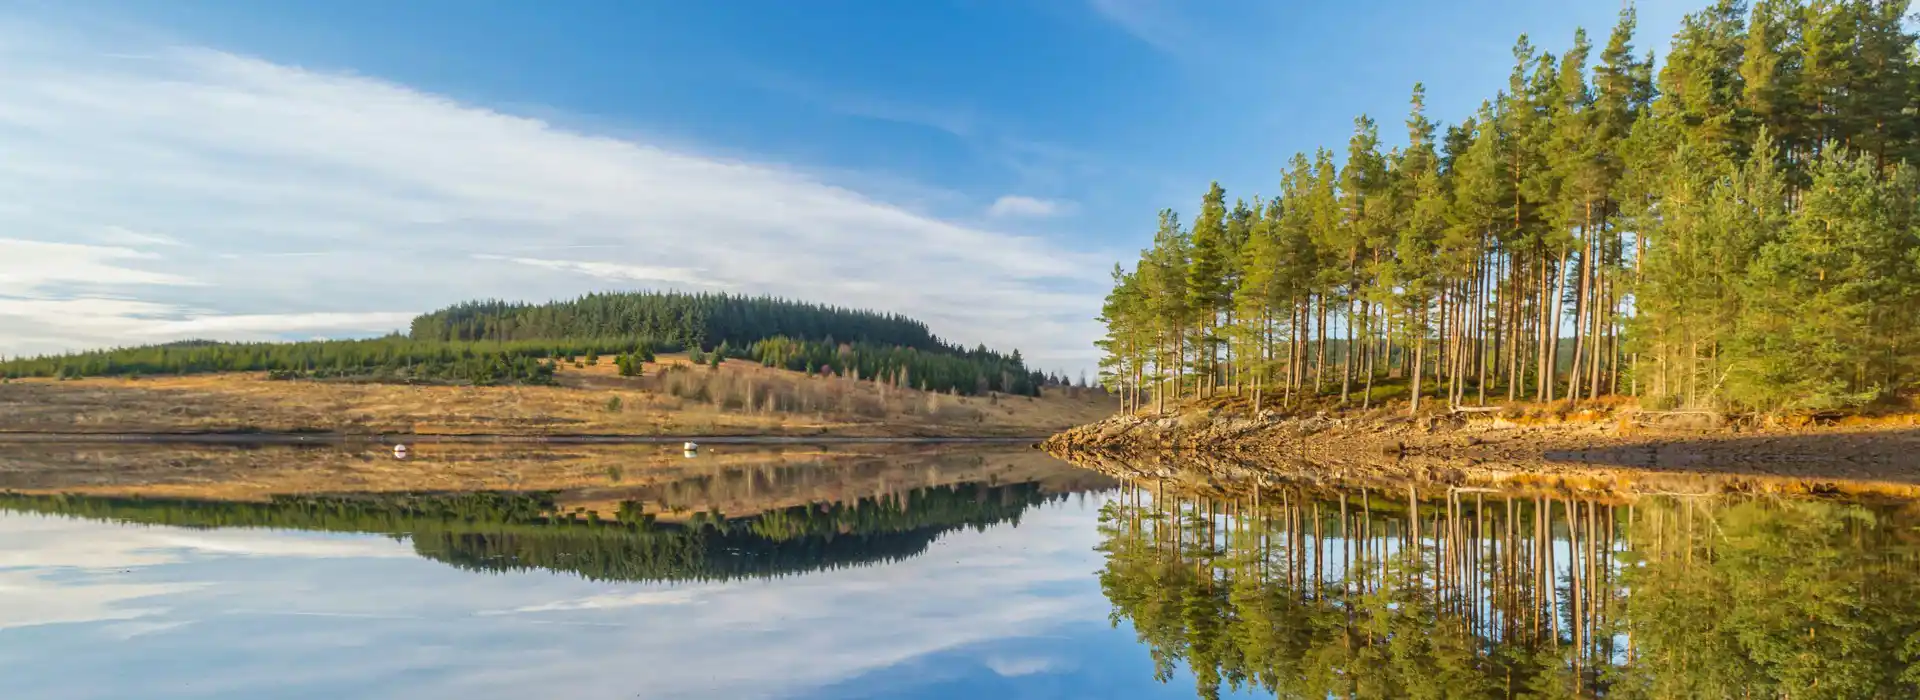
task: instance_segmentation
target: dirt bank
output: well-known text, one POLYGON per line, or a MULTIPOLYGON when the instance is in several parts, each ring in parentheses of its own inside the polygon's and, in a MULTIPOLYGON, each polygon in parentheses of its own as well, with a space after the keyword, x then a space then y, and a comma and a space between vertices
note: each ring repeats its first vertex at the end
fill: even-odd
POLYGON ((1029 448, 979 446, 959 449, 934 445, 847 444, 843 445, 716 446, 689 460, 676 446, 433 444, 419 445, 405 461, 386 450, 355 446, 287 447, 154 446, 101 444, 0 445, 0 491, 230 500, 263 500, 275 494, 556 490, 567 506, 605 507, 608 515, 623 500, 640 499, 676 513, 719 508, 737 516, 763 509, 964 482, 997 483, 1041 482, 1057 492, 1101 487, 1105 478, 1067 465, 1029 448))
POLYGON ((1245 464, 1310 463, 1320 470, 1395 473, 1430 465, 1449 468, 1486 466, 1533 473, 1560 473, 1613 467, 1766 476, 1814 477, 1920 483, 1920 416, 1911 415, 1825 426, 1735 426, 1709 414, 1681 418, 1614 405, 1545 416, 1524 409, 1432 414, 1416 418, 1379 412, 1260 418, 1194 411, 1163 417, 1121 415, 1059 433, 1043 443, 1046 450, 1075 462, 1140 460, 1168 455, 1228 456, 1245 464))
POLYGON ((1051 387, 1041 396, 955 396, 729 362, 719 367, 694 366, 667 355, 643 377, 620 377, 609 363, 560 369, 554 386, 483 386, 403 385, 310 380, 273 382, 260 373, 73 380, 18 380, 0 383, 0 433, 303 433, 449 435, 787 436, 898 437, 994 436, 1036 438, 1110 415, 1118 402, 1101 392, 1051 387))

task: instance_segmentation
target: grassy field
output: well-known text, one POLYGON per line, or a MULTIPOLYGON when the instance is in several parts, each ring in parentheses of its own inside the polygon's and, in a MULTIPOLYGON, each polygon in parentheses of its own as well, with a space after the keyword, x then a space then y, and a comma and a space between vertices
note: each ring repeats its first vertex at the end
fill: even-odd
POLYGON ((844 378, 814 376, 732 360, 716 368, 692 365, 682 356, 666 356, 646 365, 642 377, 619 377, 609 357, 589 366, 563 365, 555 386, 487 387, 358 383, 342 381, 272 381, 257 373, 123 379, 17 380, 0 385, 0 431, 27 432, 331 431, 354 433, 514 434, 951 436, 1040 436, 1112 414, 1118 401, 1100 392, 1050 388, 1039 398, 1002 395, 971 397, 923 392, 844 378))
POLYGON ((275 447, 256 449, 65 444, 0 446, 0 491, 255 501, 277 494, 320 493, 447 492, 482 490, 556 491, 561 504, 611 515, 622 501, 639 501, 664 520, 717 509, 734 516, 814 502, 836 501, 940 485, 971 482, 994 484, 1038 482, 1055 492, 1078 491, 1104 484, 1100 476, 1073 468, 1035 450, 1015 448, 952 450, 929 446, 874 445, 755 447, 712 446, 691 459, 666 446, 422 444, 403 462, 379 445, 312 448, 275 447))

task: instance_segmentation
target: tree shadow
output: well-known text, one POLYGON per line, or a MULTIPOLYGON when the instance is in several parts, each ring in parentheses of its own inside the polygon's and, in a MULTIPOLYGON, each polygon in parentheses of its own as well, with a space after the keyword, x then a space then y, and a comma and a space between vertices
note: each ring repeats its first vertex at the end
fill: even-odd
POLYGON ((1867 480, 1920 483, 1920 427, 1891 430, 1838 430, 1790 434, 1721 435, 1715 434, 1651 434, 1630 443, 1599 446, 1591 449, 1547 452, 1543 457, 1549 463, 1773 476, 1867 480))

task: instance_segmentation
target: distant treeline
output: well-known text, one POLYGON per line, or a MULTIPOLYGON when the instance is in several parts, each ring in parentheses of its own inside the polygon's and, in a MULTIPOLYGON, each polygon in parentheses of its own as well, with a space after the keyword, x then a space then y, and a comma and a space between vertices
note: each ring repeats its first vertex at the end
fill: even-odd
POLYGON ((964 394, 984 394, 991 391, 1022 395, 1038 395, 1041 387, 1058 382, 1044 373, 1027 370, 1018 352, 1003 357, 984 348, 956 353, 928 352, 909 347, 888 346, 865 343, 841 344, 800 340, 779 336, 753 343, 743 355, 766 366, 811 373, 823 372, 863 379, 873 379, 903 387, 964 394))
POLYGON ((169 499, 31 495, 0 492, 0 511, 28 512, 131 523, 196 528, 272 528, 411 536, 418 555, 468 570, 493 571, 540 569, 573 573, 592 580, 720 580, 774 576, 895 561, 918 555, 941 535, 962 528, 1013 522, 1027 509, 1065 496, 1043 493, 1036 483, 995 486, 968 484, 935 487, 842 503, 797 506, 744 518, 728 518, 718 513, 699 513, 686 524, 658 523, 636 503, 623 503, 619 520, 559 512, 552 492, 277 496, 265 503, 169 499))
POLYGON ((265 371, 275 378, 354 378, 381 381, 460 382, 483 385, 506 383, 551 383, 556 360, 633 351, 637 342, 632 339, 523 341, 517 342, 423 342, 396 335, 372 339, 266 343, 220 343, 200 341, 97 351, 68 355, 18 359, 0 362, 0 375, 8 378, 51 377, 129 376, 249 371, 265 371))
POLYGON ((1041 386, 1066 380, 1027 370, 1018 352, 1005 356, 981 346, 969 349, 940 341, 923 323, 900 316, 763 297, 668 293, 608 293, 540 305, 491 301, 460 304, 415 318, 409 335, 357 340, 262 343, 185 342, 0 361, 0 377, 86 377, 265 371, 277 378, 349 378, 378 381, 460 382, 478 384, 552 382, 556 362, 603 355, 635 357, 688 349, 698 358, 707 350, 798 370, 828 370, 842 376, 857 368, 861 377, 881 377, 905 387, 970 394, 990 391, 1034 395, 1041 386))
POLYGON ((417 340, 470 341, 480 340, 501 341, 620 337, 642 338, 689 347, 713 348, 723 344, 742 348, 774 336, 906 347, 933 352, 963 352, 935 337, 924 323, 902 316, 765 297, 750 297, 721 294, 645 293, 600 293, 572 300, 537 304, 497 301, 466 302, 423 315, 412 321, 410 336, 417 340))

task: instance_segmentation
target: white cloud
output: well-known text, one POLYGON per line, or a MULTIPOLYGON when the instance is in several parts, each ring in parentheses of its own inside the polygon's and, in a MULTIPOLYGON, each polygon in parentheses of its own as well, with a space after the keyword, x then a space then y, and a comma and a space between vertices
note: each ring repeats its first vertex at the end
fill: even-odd
POLYGON ((1168 54, 1178 54, 1183 50, 1191 50, 1193 34, 1182 17, 1175 12, 1179 5, 1170 6, 1163 0, 1088 0, 1089 7, 1098 15, 1149 46, 1168 54))
POLYGON ((405 312, 316 312, 310 313, 230 315, 191 317, 179 320, 157 322, 134 331, 142 335, 166 337, 201 336, 218 336, 227 337, 294 332, 384 328, 405 329, 416 314, 405 312))
POLYGON ((191 285, 195 282, 181 276, 127 266, 129 261, 154 261, 160 256, 127 248, 8 239, 0 238, 0 294, 23 295, 42 288, 59 284, 99 286, 154 285, 191 285))
POLYGON ((135 231, 117 226, 107 226, 91 237, 98 243, 136 247, 167 246, 177 246, 184 245, 178 240, 165 235, 148 232, 135 231))
POLYGON ((714 281, 696 269, 586 261, 557 260, 480 254, 473 257, 483 260, 501 260, 551 270, 575 272, 599 278, 620 281, 661 282, 689 285, 724 286, 722 282, 714 281))
POLYGON ((375 334, 405 328, 413 316, 412 312, 323 312, 276 314, 222 314, 169 304, 113 298, 25 299, 0 297, 0 328, 15 335, 0 342, 0 346, 14 354, 52 352, 79 347, 117 347, 185 338, 220 338, 244 340, 279 339, 290 333, 323 333, 329 336, 375 334))
POLYGON ((623 593, 612 593, 548 602, 496 611, 482 611, 480 615, 498 615, 588 610, 609 610, 625 608, 652 606, 681 605, 697 602, 703 591, 687 589, 671 590, 646 590, 623 593))
POLYGON ((985 664, 990 670, 1003 677, 1015 677, 1045 673, 1056 669, 1060 665, 1055 660, 1045 657, 1016 657, 992 656, 986 659, 985 664))
POLYGON ((17 206, 0 207, 0 230, 15 236, 0 258, 0 353, 14 354, 190 336, 254 338, 285 332, 375 333, 392 328, 396 317, 471 298, 546 299, 618 287, 726 289, 892 311, 920 317, 949 339, 1015 349, 1049 366, 1087 362, 1107 260, 1041 240, 957 223, 889 203, 783 165, 722 159, 640 141, 583 133, 361 76, 316 72, 206 49, 113 48, 141 59, 114 58, 82 42, 0 24, 0 187, 17 206), (56 315, 48 304, 81 302, 88 316, 56 315), (531 249, 594 251, 555 257, 527 254, 531 249))
POLYGON ((999 198, 991 205, 988 211, 989 215, 996 217, 1045 217, 1057 215, 1067 211, 1072 207, 1062 202, 1016 195, 1007 195, 999 198))

